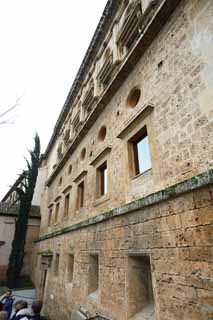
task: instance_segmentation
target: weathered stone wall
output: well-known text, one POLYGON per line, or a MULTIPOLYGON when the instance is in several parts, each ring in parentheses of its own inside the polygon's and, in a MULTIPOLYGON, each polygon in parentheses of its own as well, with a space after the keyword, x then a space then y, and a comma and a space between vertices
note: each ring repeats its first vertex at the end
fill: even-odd
POLYGON ((46 190, 45 202, 42 208, 42 234, 46 233, 72 222, 75 222, 100 213, 156 191, 205 171, 212 166, 212 157, 213 151, 211 142, 213 138, 212 117, 212 103, 209 94, 213 89, 212 78, 212 55, 207 54, 207 49, 212 50, 210 29, 212 25, 211 14, 213 10, 212 1, 182 1, 176 11, 149 48, 129 75, 127 79, 111 100, 88 133, 71 156, 64 167, 46 190), (116 138, 127 125, 147 104, 151 104, 155 107, 150 115, 146 117, 130 132, 130 136, 144 125, 147 125, 152 163, 152 170, 134 179, 130 178, 128 157, 127 138, 116 138), (108 156, 109 190, 107 200, 96 202, 96 168, 90 164, 94 158, 108 146, 113 147, 108 156), (84 170, 88 171, 85 177, 85 209, 76 214, 77 183, 73 181, 84 170), (60 224, 47 229, 48 214, 44 214, 48 207, 59 196, 61 196, 60 224), (141 99, 135 108, 128 108, 127 103, 127 96, 135 85, 141 89, 141 99), (68 185, 72 186, 69 217, 63 222, 64 195, 63 191, 68 185), (106 139, 100 142, 97 137, 99 130, 104 124, 107 129, 106 139), (82 161, 80 155, 84 146, 86 150, 86 157, 82 161), (69 165, 72 165, 72 172, 68 175, 69 165), (61 176, 63 180, 61 185, 58 184, 61 176))
MULTIPOLYGON (((128 256, 132 253, 148 252, 151 258, 152 278, 155 303, 156 307, 157 319, 166 320, 176 319, 189 320, 201 319, 210 320, 213 315, 211 306, 212 302, 212 289, 210 281, 212 274, 212 262, 213 256, 212 245, 213 190, 211 186, 175 198, 120 217, 116 217, 102 223, 41 242, 38 246, 40 252, 48 249, 60 254, 59 277, 54 277, 54 259, 51 267, 48 271, 45 296, 45 309, 53 320, 58 319, 64 314, 65 319, 70 319, 71 310, 82 305, 89 310, 97 311, 113 319, 127 320, 128 306, 128 256), (88 294, 89 255, 95 252, 99 257, 99 281, 98 300, 93 300, 88 294), (72 283, 68 282, 67 265, 67 258, 70 253, 74 253, 74 274, 72 283)), ((36 283, 39 284, 41 274, 38 273, 36 283)), ((40 255, 37 264, 40 265, 40 255)))
MULTIPOLYGON (((7 267, 11 250, 11 247, 15 229, 15 216, 10 216, 0 215, 0 241, 4 241, 4 244, 0 248, 0 279, 5 281, 7 267)), ((38 238, 39 234, 40 223, 40 219, 29 219, 27 234, 26 240, 25 253, 24 265, 23 270, 23 274, 31 275, 34 266, 33 261, 33 249, 34 251, 33 241, 38 238)))
MULTIPOLYGON (((194 320, 201 319, 210 320, 213 316, 211 307, 212 291, 210 278, 212 277, 212 220, 213 188, 209 187, 193 189, 173 197, 164 198, 160 203, 150 204, 147 199, 146 205, 140 206, 146 196, 209 170, 213 164, 213 129, 212 124, 213 112, 211 95, 213 91, 212 73, 212 22, 213 2, 209 0, 199 1, 189 1, 183 0, 137 63, 132 62, 132 69, 125 81, 111 98, 87 134, 80 142, 63 167, 46 188, 43 197, 41 210, 42 214, 41 241, 36 245, 37 255, 35 281, 40 292, 43 291, 46 311, 53 320, 62 318, 69 319, 72 310, 82 305, 92 312, 98 311, 111 319, 124 320, 130 319, 132 315, 130 306, 132 299, 130 266, 138 269, 139 261, 129 261, 131 256, 143 254, 150 256, 156 314, 158 320, 194 320), (152 169, 142 174, 132 178, 129 171, 128 140, 146 124, 149 140, 152 164, 152 169), (100 152, 102 161, 107 159, 108 171, 108 194, 99 200, 96 196, 96 172, 100 152), (90 254, 98 255, 99 267, 99 287, 98 294, 88 296, 90 254), (83 173, 85 184, 85 199, 83 208, 76 210, 77 186, 83 173), (48 226, 48 207, 51 203, 54 207, 57 201, 61 201, 58 221, 48 226), (134 108, 127 107, 127 98, 130 92, 136 85, 141 91, 141 98, 134 108), (68 254, 74 254, 74 266, 73 283, 67 282, 68 254), (64 218, 64 198, 68 187, 70 194, 70 208, 68 216, 64 218), (48 267, 49 260, 45 262, 40 253, 53 252, 52 267, 48 267), (104 141, 98 141, 98 132, 104 124, 108 131, 104 141), (58 276, 54 273, 56 253, 60 255, 58 276), (119 207, 135 200, 124 213, 119 207), (86 155, 83 160, 80 153, 86 147, 86 155), (147 114, 147 106, 153 106, 152 110, 147 114), (44 287, 45 270, 47 270, 46 283, 44 287), (118 208, 113 218, 114 208, 118 208), (68 172, 71 164, 72 171, 68 172)), ((55 157, 53 150, 47 160, 48 173, 55 157)), ((136 310, 142 288, 135 288, 139 295, 135 298, 136 310)))

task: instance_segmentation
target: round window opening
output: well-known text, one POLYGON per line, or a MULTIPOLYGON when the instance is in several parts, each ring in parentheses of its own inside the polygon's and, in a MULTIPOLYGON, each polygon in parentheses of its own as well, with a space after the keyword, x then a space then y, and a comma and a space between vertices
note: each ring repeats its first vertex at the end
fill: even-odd
POLYGON ((141 90, 139 88, 135 88, 133 89, 132 89, 127 99, 127 104, 130 108, 134 108, 138 103, 140 99, 141 94, 141 90))
POLYGON ((86 153, 86 148, 83 148, 81 152, 80 159, 83 160, 85 159, 86 153))
POLYGON ((98 140, 100 141, 104 141, 106 136, 107 131, 106 126, 102 126, 98 133, 98 140))

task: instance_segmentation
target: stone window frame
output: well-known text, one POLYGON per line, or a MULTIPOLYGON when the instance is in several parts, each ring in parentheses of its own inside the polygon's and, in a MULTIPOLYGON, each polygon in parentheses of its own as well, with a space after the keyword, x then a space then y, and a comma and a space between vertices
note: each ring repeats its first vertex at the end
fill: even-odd
POLYGON ((59 223, 59 219, 61 207, 61 195, 59 195, 59 196, 55 198, 54 203, 55 201, 54 218, 54 225, 57 225, 59 223))
POLYGON ((85 197, 85 184, 83 179, 81 182, 81 183, 78 184, 77 189, 77 198, 76 207, 76 211, 80 211, 80 209, 84 207, 85 197))
POLYGON ((125 169, 125 174, 128 181, 130 182, 136 179, 141 179, 148 174, 155 174, 159 170, 157 161, 154 160, 157 158, 156 153, 156 148, 155 135, 152 117, 154 109, 154 106, 150 104, 145 104, 141 106, 141 107, 128 121, 124 123, 124 127, 116 137, 122 140, 125 148, 124 151, 125 159, 125 163, 128 165, 125 169), (132 162, 132 157, 129 146, 129 143, 133 137, 141 131, 146 126, 147 135, 149 140, 149 146, 151 162, 151 168, 144 172, 140 173, 136 175, 134 173, 134 168, 132 162))
POLYGON ((67 193, 68 194, 65 194, 64 209, 64 217, 68 217, 69 216, 70 204, 70 199, 71 201, 70 197, 71 199, 70 194, 71 193, 67 193))
POLYGON ((74 180, 74 184, 75 183, 77 188, 76 189, 76 200, 75 209, 75 213, 80 213, 84 211, 85 209, 85 202, 86 196, 85 198, 86 192, 86 186, 87 170, 83 170, 74 180), (81 196, 79 192, 82 185, 83 185, 83 205, 80 205, 80 201, 82 201, 79 197, 81 196))
POLYGON ((53 202, 52 205, 51 203, 48 207, 48 221, 47 226, 50 227, 52 225, 53 221, 54 206, 53 202))
POLYGON ((60 209, 60 202, 58 201, 55 206, 55 224, 57 224, 59 219, 60 209))
POLYGON ((60 142, 57 149, 57 160, 61 160, 63 157, 63 142, 60 142))
POLYGON ((67 219, 69 216, 72 208, 71 203, 71 195, 72 187, 73 186, 69 185, 63 190, 64 200, 64 206, 63 215, 63 219, 67 219), (69 195, 69 202, 67 215, 65 212, 66 210, 66 199, 69 195))
MULTIPOLYGON (((145 174, 147 171, 152 170, 152 164, 151 167, 141 172, 140 173, 139 154, 137 148, 137 144, 145 138, 147 137, 149 143, 149 138, 146 125, 138 131, 129 141, 128 139, 128 144, 129 162, 129 166, 131 177, 137 177, 137 176, 145 174)), ((150 146, 149 148, 150 157, 151 159, 150 146)))
POLYGON ((109 45, 105 50, 103 54, 103 57, 101 66, 97 76, 97 80, 100 88, 102 90, 104 89, 108 86, 112 79, 115 69, 115 67, 113 55, 113 50, 109 45))
POLYGON ((108 184, 107 180, 108 180, 105 176, 105 171, 106 169, 106 174, 108 178, 108 165, 107 161, 105 161, 97 168, 96 177, 96 196, 99 198, 104 196, 107 195, 108 191, 108 184), (106 189, 105 187, 106 184, 106 189), (105 180, 106 178, 106 182, 105 180))
POLYGON ((142 5, 140 0, 135 0, 129 2, 124 11, 123 14, 122 21, 123 19, 122 25, 121 25, 117 35, 116 43, 122 53, 126 54, 129 50, 131 50, 134 45, 140 36, 141 32, 141 29, 140 29, 142 21, 143 14, 142 5))
POLYGON ((111 146, 106 146, 101 152, 96 155, 90 163, 90 164, 93 168, 94 172, 94 181, 96 181, 95 185, 94 186, 94 199, 93 206, 97 206, 109 200, 110 198, 112 188, 111 184, 111 169, 110 156, 112 148, 111 146), (102 195, 100 193, 100 178, 99 171, 101 167, 104 163, 107 163, 107 193, 106 193, 102 195))

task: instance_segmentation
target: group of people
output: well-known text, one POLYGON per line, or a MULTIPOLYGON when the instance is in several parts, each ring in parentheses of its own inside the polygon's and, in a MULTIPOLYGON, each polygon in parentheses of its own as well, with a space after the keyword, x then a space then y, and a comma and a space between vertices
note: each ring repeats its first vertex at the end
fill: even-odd
POLYGON ((29 310, 27 301, 23 300, 19 300, 14 303, 14 299, 12 295, 12 290, 7 290, 7 291, 4 296, 0 302, 0 320, 30 320, 28 319, 35 320, 46 320, 46 318, 40 315, 40 314, 42 307, 42 303, 41 301, 37 301, 33 302, 32 307, 31 305, 32 310, 29 310), (13 310, 13 303, 14 305, 14 313, 12 312, 13 310))

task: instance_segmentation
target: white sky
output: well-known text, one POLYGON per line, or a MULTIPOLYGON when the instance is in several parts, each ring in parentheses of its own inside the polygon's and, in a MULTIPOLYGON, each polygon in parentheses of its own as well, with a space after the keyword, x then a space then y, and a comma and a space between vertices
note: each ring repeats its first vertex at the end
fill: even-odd
POLYGON ((0 200, 17 178, 17 176, 25 166, 23 157, 27 155, 27 149, 31 148, 35 131, 39 133, 41 140, 43 153, 50 138, 56 121, 64 103, 93 34, 106 4, 107 0, 76 0, 0 0, 0 113, 15 102, 18 97, 22 96, 19 107, 12 113, 14 124, 0 125, 0 200))

